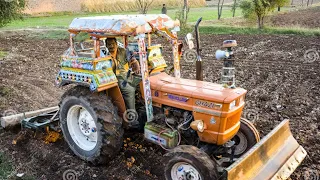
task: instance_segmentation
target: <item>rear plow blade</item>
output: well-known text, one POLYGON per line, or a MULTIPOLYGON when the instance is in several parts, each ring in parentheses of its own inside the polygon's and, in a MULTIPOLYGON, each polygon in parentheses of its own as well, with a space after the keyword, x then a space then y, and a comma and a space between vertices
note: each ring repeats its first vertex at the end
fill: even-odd
POLYGON ((289 178, 290 176, 303 160, 307 154, 303 147, 299 145, 293 136, 290 130, 289 124, 289 120, 284 120, 273 130, 251 149, 239 159, 226 169, 227 173, 228 180, 283 180, 289 178))

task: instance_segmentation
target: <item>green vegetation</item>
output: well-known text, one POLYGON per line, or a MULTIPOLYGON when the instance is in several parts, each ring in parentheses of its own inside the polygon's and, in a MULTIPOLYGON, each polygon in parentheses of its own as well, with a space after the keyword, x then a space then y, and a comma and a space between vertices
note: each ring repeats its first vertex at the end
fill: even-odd
POLYGON ((1 152, 0 155, 0 179, 8 179, 8 177, 11 173, 13 170, 13 168, 11 163, 1 152))
MULTIPOLYGON (((288 34, 317 36, 320 35, 320 29, 307 29, 295 27, 281 27, 283 28, 270 27, 267 23, 265 29, 261 30, 254 28, 252 23, 246 23, 242 17, 241 11, 237 10, 236 13, 236 18, 232 18, 232 7, 224 7, 222 14, 222 20, 217 20, 217 7, 203 7, 201 8, 191 8, 188 17, 188 22, 189 28, 183 28, 179 34, 182 35, 194 31, 190 27, 197 21, 199 17, 204 17, 200 27, 200 33, 205 34, 288 34), (235 24, 239 24, 236 27, 235 24)), ((117 14, 124 14, 124 12, 113 13, 78 13, 76 14, 68 12, 60 12, 58 13, 46 13, 47 16, 35 17, 27 17, 22 21, 18 21, 16 20, 12 22, 5 28, 1 28, 0 30, 22 29, 31 28, 32 34, 28 33, 28 37, 40 39, 68 39, 68 33, 66 29, 73 19, 77 17, 99 16, 117 14)), ((168 14, 171 18, 175 18, 178 11, 178 9, 169 9, 168 14)), ((147 11, 151 14, 155 14, 160 12, 160 8, 147 11)), ((281 12, 288 11, 290 8, 282 8, 281 12)), ((0 58, 6 55, 5 52, 0 52, 0 58)), ((137 12, 125 12, 127 14, 137 14, 137 12)))
POLYGON ((258 27, 259 29, 263 29, 264 27, 264 22, 265 18, 270 12, 275 10, 275 8, 280 7, 282 7, 290 2, 290 0, 243 0, 240 4, 240 8, 241 8, 245 18, 249 18, 256 17, 258 23, 258 27))
POLYGON ((5 58, 3 57, 7 56, 7 52, 3 51, 0 50, 0 59, 5 58))
POLYGON ((246 27, 241 27, 221 26, 204 26, 199 28, 200 33, 205 34, 288 34, 297 35, 316 36, 320 36, 320 29, 305 29, 299 28, 301 29, 285 28, 265 28, 262 30, 256 29, 258 28, 246 27))
POLYGON ((9 0, 1 0, 0 3, 0 27, 2 27, 9 23, 13 20, 20 19, 22 16, 22 12, 25 6, 25 0, 13 0, 15 1, 9 0))
MULTIPOLYGON (((66 28, 71 23, 74 18, 79 17, 99 16, 117 14, 124 14, 124 12, 121 12, 117 13, 80 13, 76 14, 66 13, 62 13, 50 14, 50 16, 40 17, 27 17, 22 21, 14 21, 9 24, 3 29, 9 29, 32 28, 41 28, 45 27, 54 28, 66 28)), ((189 13, 189 17, 188 22, 196 22, 199 17, 203 17, 203 20, 210 20, 217 19, 217 9, 213 7, 208 7, 204 8, 191 8, 189 13)), ((232 13, 231 8, 224 8, 222 14, 222 18, 232 18, 232 13)), ((177 10, 169 9, 168 14, 171 18, 175 18, 177 10)), ((161 10, 159 9, 148 10, 148 13, 153 14, 159 14, 161 10)), ((236 16, 241 16, 241 12, 236 10, 236 16)), ((125 12, 127 14, 137 14, 137 12, 125 12)))
POLYGON ((14 172, 13 174, 14 169, 12 164, 8 158, 2 153, 0 153, 0 180, 6 180, 4 179, 11 180, 34 180, 37 178, 33 178, 35 177, 29 175, 25 175, 20 178, 15 176, 14 172))
POLYGON ((1 87, 0 88, 0 96, 3 96, 4 97, 9 95, 12 90, 10 88, 3 86, 1 87))

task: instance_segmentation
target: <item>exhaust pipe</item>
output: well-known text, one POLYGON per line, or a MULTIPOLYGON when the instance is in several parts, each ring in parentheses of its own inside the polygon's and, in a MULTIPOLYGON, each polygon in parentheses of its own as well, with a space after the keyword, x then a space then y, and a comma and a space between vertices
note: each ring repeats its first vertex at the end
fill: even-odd
POLYGON ((199 25, 202 20, 202 17, 200 17, 196 23, 195 28, 196 39, 197 51, 196 69, 196 80, 201 80, 202 82, 203 78, 203 66, 201 56, 200 38, 199 33, 199 25))

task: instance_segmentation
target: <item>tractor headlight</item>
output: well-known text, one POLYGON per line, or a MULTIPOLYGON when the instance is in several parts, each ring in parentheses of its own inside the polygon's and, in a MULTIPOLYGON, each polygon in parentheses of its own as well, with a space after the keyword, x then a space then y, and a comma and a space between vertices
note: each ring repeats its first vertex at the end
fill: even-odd
POLYGON ((203 121, 199 121, 197 125, 197 128, 199 132, 203 132, 204 130, 204 125, 203 121))
POLYGON ((196 131, 203 132, 207 127, 205 123, 204 124, 203 120, 197 120, 193 121, 190 125, 191 128, 196 131))
POLYGON ((236 100, 235 100, 231 102, 229 108, 229 110, 233 109, 236 105, 236 100))

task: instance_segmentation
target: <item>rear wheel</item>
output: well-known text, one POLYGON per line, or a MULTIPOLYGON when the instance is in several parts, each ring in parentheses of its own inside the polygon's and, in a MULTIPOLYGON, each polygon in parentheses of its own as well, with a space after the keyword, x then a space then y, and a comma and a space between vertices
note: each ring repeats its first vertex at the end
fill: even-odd
POLYGON ((119 152, 122 145, 122 135, 123 137, 122 121, 118 116, 116 107, 114 107, 110 99, 103 93, 93 93, 86 88, 77 86, 71 89, 64 94, 60 103, 60 118, 61 128, 63 132, 64 138, 69 145, 69 146, 76 155, 82 159, 97 164, 101 164, 106 163, 115 156, 119 152))
POLYGON ((166 180, 176 180, 180 179, 187 180, 214 180, 218 179, 218 173, 216 163, 204 152, 194 146, 188 145, 180 145, 172 150, 172 151, 166 154, 165 163, 165 176, 166 180))
MULTIPOLYGON (((235 157, 239 157, 243 155, 245 153, 258 142, 260 141, 260 139, 258 131, 251 122, 245 119, 241 119, 240 129, 233 139, 234 142, 235 140, 235 154, 234 152, 235 157)), ((231 153, 231 150, 229 150, 229 153, 231 153)))

